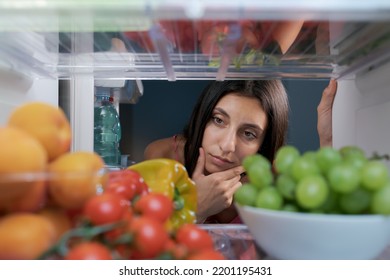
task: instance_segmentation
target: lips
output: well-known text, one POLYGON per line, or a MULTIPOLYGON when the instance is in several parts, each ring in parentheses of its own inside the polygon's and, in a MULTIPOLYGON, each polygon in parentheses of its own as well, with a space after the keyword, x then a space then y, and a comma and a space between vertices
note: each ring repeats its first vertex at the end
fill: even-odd
POLYGON ((210 154, 210 158, 212 163, 213 164, 220 167, 225 167, 230 166, 234 163, 233 162, 226 159, 222 157, 211 155, 210 154))

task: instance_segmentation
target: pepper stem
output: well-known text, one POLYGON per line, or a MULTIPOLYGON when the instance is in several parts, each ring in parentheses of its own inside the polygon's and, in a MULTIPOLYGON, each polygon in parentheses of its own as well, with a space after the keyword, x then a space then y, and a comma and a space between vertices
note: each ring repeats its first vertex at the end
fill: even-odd
POLYGON ((184 208, 184 200, 177 188, 174 188, 174 193, 173 200, 174 210, 178 211, 184 208))

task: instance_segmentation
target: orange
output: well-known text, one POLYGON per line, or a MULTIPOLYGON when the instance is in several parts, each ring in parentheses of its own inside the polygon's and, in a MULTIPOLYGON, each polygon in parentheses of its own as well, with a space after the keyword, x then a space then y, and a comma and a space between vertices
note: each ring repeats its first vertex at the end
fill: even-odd
POLYGON ((41 144, 33 137, 27 133, 17 128, 9 127, 0 127, 0 153, 1 157, 0 164, 0 209, 6 203, 20 196, 30 188, 38 184, 42 184, 42 180, 37 180, 34 174, 38 173, 42 174, 47 168, 47 153, 41 144))
POLYGON ((52 223, 55 229, 56 233, 56 241, 57 241, 61 238, 63 234, 72 228, 72 223, 70 218, 65 210, 61 208, 57 207, 45 207, 38 212, 39 215, 45 218, 52 223))
POLYGON ((8 120, 8 125, 20 128, 31 134, 33 136, 43 145, 47 152, 49 161, 51 161, 70 150, 71 140, 71 129, 70 124, 65 114, 62 109, 47 103, 39 102, 30 102, 22 105, 15 109, 11 114, 8 120))
POLYGON ((20 196, 16 198, 5 203, 6 204, 5 208, 7 212, 33 212, 37 211, 41 209, 45 206, 47 199, 47 186, 44 181, 37 180, 35 184, 33 184, 20 196))
POLYGON ((104 176, 100 173, 104 166, 104 162, 100 156, 93 152, 75 152, 64 154, 51 163, 49 165, 49 172, 53 177, 49 182, 49 192, 51 197, 56 204, 67 209, 76 209, 81 208, 86 201, 88 199, 97 193, 101 192, 104 176))
POLYGON ((54 245, 56 234, 54 227, 47 219, 36 214, 30 213, 12 213, 0 219, 0 259, 18 259, 22 260, 35 259, 37 258, 52 246, 54 245))

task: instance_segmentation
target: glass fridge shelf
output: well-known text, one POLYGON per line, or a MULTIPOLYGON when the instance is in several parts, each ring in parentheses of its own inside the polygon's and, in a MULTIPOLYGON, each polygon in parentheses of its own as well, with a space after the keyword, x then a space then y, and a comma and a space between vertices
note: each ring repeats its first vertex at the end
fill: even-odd
POLYGON ((55 77, 61 79, 69 79, 75 74, 91 74, 100 79, 162 79, 171 81, 185 79, 233 79, 302 78, 309 79, 348 78, 361 71, 376 67, 390 59, 390 2, 378 0, 368 2, 355 1, 352 6, 350 1, 291 1, 287 0, 261 1, 242 0, 238 1, 202 0, 177 1, 172 0, 127 1, 123 0, 103 1, 46 0, 32 1, 10 0, 0 2, 0 54, 10 60, 13 68, 33 77, 55 77))

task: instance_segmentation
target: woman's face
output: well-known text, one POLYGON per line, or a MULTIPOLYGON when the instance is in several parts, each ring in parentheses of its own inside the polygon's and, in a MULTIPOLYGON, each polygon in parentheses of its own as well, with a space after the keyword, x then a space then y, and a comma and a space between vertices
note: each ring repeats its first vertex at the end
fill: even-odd
POLYGON ((205 172, 208 174, 226 170, 239 165, 246 156, 256 153, 259 149, 263 141, 268 122, 267 116, 257 98, 250 97, 246 97, 231 93, 220 99, 213 111, 211 118, 206 126, 202 142, 202 146, 205 152, 205 172))

